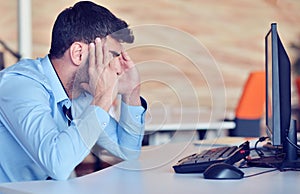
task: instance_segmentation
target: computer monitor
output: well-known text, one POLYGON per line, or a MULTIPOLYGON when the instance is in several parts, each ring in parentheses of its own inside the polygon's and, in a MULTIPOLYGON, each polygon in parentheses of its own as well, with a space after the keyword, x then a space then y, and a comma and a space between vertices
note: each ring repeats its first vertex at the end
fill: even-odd
POLYGON ((285 133, 289 130, 291 117, 291 67, 289 58, 284 48, 279 36, 276 23, 272 23, 270 31, 267 34, 265 38, 265 45, 266 79, 266 124, 267 132, 272 141, 274 146, 278 146, 282 145, 285 140, 285 133))
MULTIPOLYGON (((275 149, 277 149, 281 157, 276 157, 280 160, 280 167, 284 168, 287 167, 300 167, 297 155, 296 121, 292 119, 291 114, 291 64, 289 58, 281 41, 277 29, 277 24, 272 22, 271 27, 266 36, 265 39, 266 85, 266 131, 275 149)), ((279 164, 279 161, 274 161, 273 162, 279 164)), ((272 161, 267 161, 271 163, 272 161)))

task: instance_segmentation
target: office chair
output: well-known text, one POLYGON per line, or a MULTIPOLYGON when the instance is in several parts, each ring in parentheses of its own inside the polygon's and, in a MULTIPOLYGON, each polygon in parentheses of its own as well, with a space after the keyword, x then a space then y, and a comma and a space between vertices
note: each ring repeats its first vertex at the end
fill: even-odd
POLYGON ((259 137, 261 130, 261 120, 264 112, 265 98, 266 91, 265 78, 265 71, 256 71, 250 73, 246 82, 245 83, 242 94, 237 105, 235 112, 235 118, 234 120, 236 125, 234 129, 229 130, 229 136, 255 137, 259 137))

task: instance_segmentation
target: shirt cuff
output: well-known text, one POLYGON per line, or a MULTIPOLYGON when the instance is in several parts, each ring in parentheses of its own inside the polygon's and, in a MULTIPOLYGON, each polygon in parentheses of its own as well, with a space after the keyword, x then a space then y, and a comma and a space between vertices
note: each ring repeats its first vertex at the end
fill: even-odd
POLYGON ((147 104, 145 100, 141 97, 140 96, 141 102, 141 106, 132 106, 127 104, 122 101, 121 104, 121 114, 120 120, 123 121, 134 121, 135 123, 144 124, 144 116, 147 109, 147 104))

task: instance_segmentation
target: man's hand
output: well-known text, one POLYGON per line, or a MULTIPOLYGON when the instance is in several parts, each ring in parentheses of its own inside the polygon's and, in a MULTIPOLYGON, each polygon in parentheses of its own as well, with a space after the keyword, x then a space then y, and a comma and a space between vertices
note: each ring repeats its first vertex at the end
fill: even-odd
POLYGON ((127 53, 128 52, 122 51, 120 57, 120 61, 122 72, 119 79, 119 88, 118 93, 122 95, 122 100, 126 103, 130 105, 134 105, 137 106, 141 104, 140 99, 140 78, 139 73, 133 62, 127 53))
POLYGON ((83 83, 81 86, 87 91, 93 95, 94 99, 92 104, 99 106, 105 110, 108 111, 117 95, 118 91, 118 76, 115 71, 111 67, 109 61, 107 47, 104 39, 102 42, 100 38, 96 38, 95 43, 90 43, 89 48, 89 68, 88 66, 89 84, 83 83))

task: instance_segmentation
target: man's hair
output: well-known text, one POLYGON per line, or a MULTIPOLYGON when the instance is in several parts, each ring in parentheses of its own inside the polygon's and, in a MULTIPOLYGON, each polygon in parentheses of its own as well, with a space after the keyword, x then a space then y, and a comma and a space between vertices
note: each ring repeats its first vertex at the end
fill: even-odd
POLYGON ((59 14, 54 24, 52 32, 52 38, 50 52, 50 58, 58 58, 62 57, 66 50, 76 41, 80 42, 89 43, 93 42, 98 37, 102 38, 110 35, 119 42, 123 42, 132 43, 134 39, 132 32, 128 27, 128 24, 124 21, 118 18, 107 9, 106 8, 89 1, 82 1, 77 3, 72 7, 66 9, 59 14))

